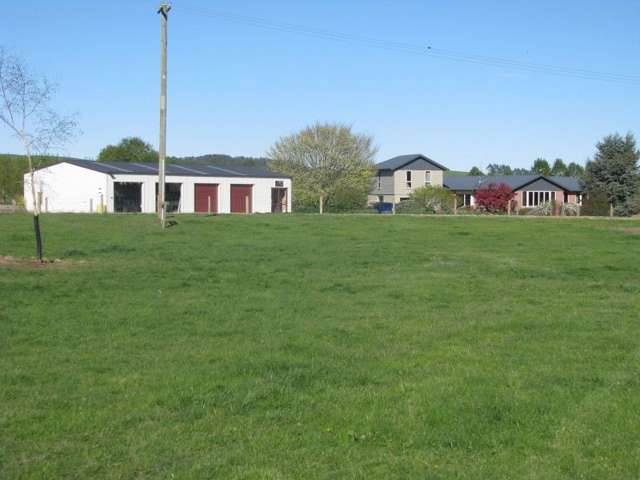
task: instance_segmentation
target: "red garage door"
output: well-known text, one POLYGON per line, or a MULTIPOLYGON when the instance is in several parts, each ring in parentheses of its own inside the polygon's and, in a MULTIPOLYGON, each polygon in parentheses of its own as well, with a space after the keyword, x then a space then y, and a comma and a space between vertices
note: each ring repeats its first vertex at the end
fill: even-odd
POLYGON ((195 184, 195 213, 217 213, 218 209, 218 185, 214 184, 195 184))
POLYGON ((231 185, 231 213, 251 213, 252 205, 252 185, 231 185))

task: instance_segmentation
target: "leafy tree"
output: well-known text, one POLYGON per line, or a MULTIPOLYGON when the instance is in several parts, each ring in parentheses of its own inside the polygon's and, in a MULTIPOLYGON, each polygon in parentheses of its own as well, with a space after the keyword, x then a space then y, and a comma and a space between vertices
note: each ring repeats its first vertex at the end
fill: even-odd
POLYGON ((373 144, 373 138, 366 135, 353 133, 350 126, 338 124, 316 123, 297 133, 281 138, 273 145, 268 153, 269 167, 274 170, 291 176, 296 187, 295 201, 297 206, 305 207, 316 206, 322 215, 327 200, 334 208, 341 209, 337 202, 338 198, 346 196, 346 192, 350 192, 348 198, 361 198, 361 206, 365 205, 373 174, 373 160, 377 151, 373 144))
POLYGON ((539 158, 534 161, 531 171, 534 174, 538 174, 548 176, 551 172, 551 168, 547 160, 542 158, 539 158))
POLYGON ((509 202, 514 198, 515 194, 511 188, 504 183, 498 184, 493 183, 476 190, 476 196, 475 194, 476 205, 481 209, 493 213, 503 212, 507 211, 509 202))
POLYGON ((484 176, 484 172, 477 167, 475 165, 474 168, 473 166, 469 172, 469 175, 474 176, 484 176))
POLYGON ((574 162, 572 162, 567 166, 567 170, 566 175, 572 177, 581 178, 585 175, 585 170, 583 166, 574 162))
POLYGON ((512 168, 508 165, 500 164, 489 164, 487 167, 487 175, 504 175, 508 176, 513 174, 512 168))
POLYGON ((98 156, 98 161, 116 161, 140 163, 141 162, 158 162, 158 152, 148 143, 138 137, 128 137, 123 139, 116 145, 108 145, 101 150, 98 156))
POLYGON ((520 175, 518 176, 526 175, 530 175, 531 173, 531 171, 527 169, 523 168, 516 168, 514 169, 513 170, 513 175, 520 175))
POLYGON ((596 145, 597 150, 593 159, 587 163, 585 175, 585 189, 588 195, 598 192, 602 192, 606 194, 609 203, 614 206, 617 214, 625 216, 632 213, 632 200, 638 188, 638 161, 640 157, 640 152, 637 148, 634 136, 629 132, 624 138, 620 134, 609 135, 596 145))
POLYGON ((550 172, 551 175, 556 176, 567 176, 568 168, 567 166, 562 159, 558 158, 557 158, 554 162, 550 172))
POLYGON ((36 77, 22 60, 7 53, 4 49, 0 48, 0 125, 4 125, 23 146, 29 175, 27 182, 30 193, 37 257, 39 261, 43 262, 43 248, 40 224, 40 201, 35 180, 36 154, 43 154, 53 149, 60 148, 71 139, 77 130, 77 121, 72 117, 61 117, 50 105, 56 87, 46 80, 36 77))

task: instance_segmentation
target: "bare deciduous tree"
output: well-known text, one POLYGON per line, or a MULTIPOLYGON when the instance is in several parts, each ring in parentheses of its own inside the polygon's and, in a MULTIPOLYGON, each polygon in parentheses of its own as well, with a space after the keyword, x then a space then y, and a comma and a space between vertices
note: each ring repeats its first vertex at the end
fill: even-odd
POLYGON ((22 60, 10 54, 0 46, 0 120, 21 143, 27 158, 37 258, 43 261, 43 252, 39 218, 41 211, 34 178, 35 167, 33 155, 43 155, 60 148, 73 137, 77 130, 77 120, 73 117, 60 115, 51 108, 50 101, 57 87, 45 79, 36 77, 22 60))

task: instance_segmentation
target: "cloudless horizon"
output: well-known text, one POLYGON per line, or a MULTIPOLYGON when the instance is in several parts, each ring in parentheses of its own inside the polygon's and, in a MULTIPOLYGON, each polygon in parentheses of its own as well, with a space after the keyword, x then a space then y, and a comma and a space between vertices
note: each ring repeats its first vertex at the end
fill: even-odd
MULTIPOLYGON (((317 121, 351 124, 355 131, 373 135, 379 148, 378 162, 406 153, 422 153, 452 169, 464 170, 497 162, 528 169, 537 157, 584 164, 602 138, 609 133, 637 133, 640 105, 640 84, 599 81, 475 63, 460 62, 388 48, 376 48, 357 41, 333 41, 321 35, 301 35, 285 29, 256 27, 248 22, 234 22, 206 12, 211 9, 391 42, 401 42, 468 54, 506 58, 517 61, 640 76, 640 1, 495 2, 375 1, 293 2, 174 0, 169 20, 168 155, 185 156, 215 153, 261 157, 277 139, 317 121)), ((158 2, 116 0, 100 4, 77 0, 49 3, 25 0, 4 5, 0 44, 25 60, 36 72, 59 84, 54 106, 62 113, 77 112, 82 134, 61 153, 79 158, 95 158, 103 147, 129 136, 138 136, 158 147, 159 37, 158 2)), ((5 129, 0 129, 0 153, 23 153, 5 129)))

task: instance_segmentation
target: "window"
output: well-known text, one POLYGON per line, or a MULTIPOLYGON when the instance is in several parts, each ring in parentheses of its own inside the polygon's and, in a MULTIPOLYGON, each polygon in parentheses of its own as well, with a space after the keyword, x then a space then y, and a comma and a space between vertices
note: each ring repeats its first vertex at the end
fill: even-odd
POLYGON ((578 205, 582 205, 582 194, 576 194, 575 199, 576 197, 576 204, 578 205))
POLYGON ((431 184, 431 171, 425 171, 425 186, 430 186, 431 184))
POLYGON ((533 207, 543 203, 547 203, 556 200, 556 191, 524 191, 523 194, 523 207, 533 207))
POLYGON ((412 186, 412 172, 410 171, 406 171, 406 187, 410 189, 412 186))
POLYGON ((473 206, 474 202, 473 195, 471 194, 463 194, 463 203, 464 207, 469 207, 473 206))

